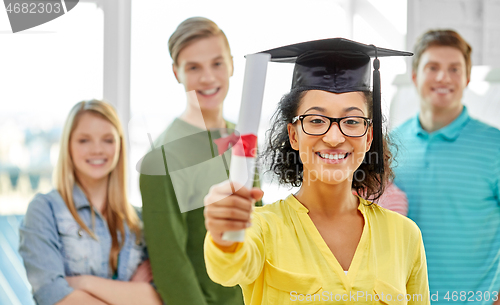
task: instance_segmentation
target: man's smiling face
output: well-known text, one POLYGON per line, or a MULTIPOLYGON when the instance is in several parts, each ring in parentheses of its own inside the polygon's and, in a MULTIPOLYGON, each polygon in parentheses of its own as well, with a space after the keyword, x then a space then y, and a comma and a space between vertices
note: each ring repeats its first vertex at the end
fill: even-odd
POLYGON ((206 38, 199 39, 186 47, 180 52, 177 60, 177 64, 173 64, 173 71, 178 81, 184 85, 186 92, 194 90, 196 94, 201 110, 214 110, 221 107, 229 88, 229 79, 233 73, 233 61, 226 43, 221 35, 217 35, 206 38))
POLYGON ((421 56, 417 71, 413 71, 412 78, 421 99, 421 106, 434 112, 441 111, 460 112, 462 105, 461 101, 464 90, 469 83, 464 55, 456 48, 445 46, 431 46, 421 56))

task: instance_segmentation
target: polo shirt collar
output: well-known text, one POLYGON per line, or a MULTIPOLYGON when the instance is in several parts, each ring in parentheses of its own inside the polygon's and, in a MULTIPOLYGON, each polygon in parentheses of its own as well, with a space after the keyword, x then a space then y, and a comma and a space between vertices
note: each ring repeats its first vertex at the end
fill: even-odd
POLYGON ((449 141, 453 141, 457 139, 464 126, 465 126, 470 119, 470 117, 466 106, 463 106, 463 109, 460 115, 453 121, 448 125, 442 128, 431 133, 428 132, 423 129, 420 123, 420 119, 419 118, 420 114, 414 118, 413 126, 412 126, 414 130, 416 135, 422 137, 426 137, 433 136, 431 137, 440 136, 449 141))

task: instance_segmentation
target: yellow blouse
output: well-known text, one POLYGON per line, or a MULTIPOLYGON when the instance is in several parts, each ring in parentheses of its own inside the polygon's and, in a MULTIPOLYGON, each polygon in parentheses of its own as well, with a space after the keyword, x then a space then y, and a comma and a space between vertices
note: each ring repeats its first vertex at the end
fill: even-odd
POLYGON ((361 198, 358 208, 364 217, 364 229, 349 269, 346 275, 308 215, 308 210, 291 194, 285 199, 263 207, 256 207, 252 217, 252 226, 246 230, 245 241, 226 248, 220 247, 214 243, 209 233, 205 240, 205 258, 208 274, 212 280, 225 286, 241 285, 244 294, 245 304, 344 304, 430 304, 425 254, 420 231, 414 222, 405 217, 374 204, 367 207, 368 202, 361 198))

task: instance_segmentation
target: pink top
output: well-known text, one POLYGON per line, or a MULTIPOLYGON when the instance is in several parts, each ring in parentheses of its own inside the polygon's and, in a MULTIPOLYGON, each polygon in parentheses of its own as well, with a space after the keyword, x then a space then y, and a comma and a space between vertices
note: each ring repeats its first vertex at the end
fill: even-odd
MULTIPOLYGON (((394 184, 391 181, 387 186, 384 192, 381 196, 375 203, 380 206, 398 213, 406 217, 408 213, 408 200, 406 194, 401 190, 394 184)), ((372 201, 373 199, 373 197, 366 199, 372 201)), ((353 189, 353 193, 356 194, 356 193, 353 189)))
POLYGON ((408 200, 406 194, 401 190, 397 186, 391 182, 388 185, 385 191, 376 203, 380 206, 385 208, 396 212, 406 217, 408 213, 408 200))

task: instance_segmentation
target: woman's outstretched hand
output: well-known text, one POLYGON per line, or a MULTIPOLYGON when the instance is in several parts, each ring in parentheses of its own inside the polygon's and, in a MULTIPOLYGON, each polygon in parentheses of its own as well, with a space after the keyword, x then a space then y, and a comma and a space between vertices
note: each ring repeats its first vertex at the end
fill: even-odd
POLYGON ((250 190, 233 182, 227 181, 222 182, 222 183, 212 186, 208 194, 204 199, 205 208, 204 212, 205 218, 205 224, 207 231, 209 231, 214 241, 221 246, 230 246, 235 242, 222 240, 223 233, 227 231, 236 231, 247 228, 251 225, 250 218, 253 208, 253 204, 263 196, 263 191, 257 187, 250 190))

